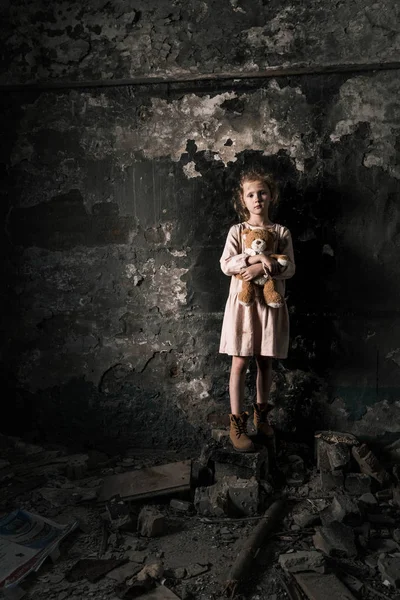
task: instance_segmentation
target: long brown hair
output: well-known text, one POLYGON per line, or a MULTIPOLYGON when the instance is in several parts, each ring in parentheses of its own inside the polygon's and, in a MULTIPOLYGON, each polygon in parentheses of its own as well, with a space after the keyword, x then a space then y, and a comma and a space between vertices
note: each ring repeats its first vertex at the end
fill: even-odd
POLYGON ((271 173, 268 173, 261 168, 251 167, 240 173, 238 184, 234 191, 233 202, 234 207, 238 215, 242 221, 248 221, 250 214, 243 202, 243 186, 245 182, 263 181, 267 185, 271 194, 271 204, 276 205, 279 200, 279 190, 278 185, 274 177, 271 173))

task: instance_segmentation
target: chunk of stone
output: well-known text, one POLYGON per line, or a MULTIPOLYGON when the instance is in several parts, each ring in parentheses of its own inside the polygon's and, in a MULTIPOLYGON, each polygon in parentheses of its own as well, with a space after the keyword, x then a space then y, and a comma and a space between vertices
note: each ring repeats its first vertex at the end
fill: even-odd
POLYGON ((138 531, 142 536, 147 537, 154 537, 162 535, 164 531, 165 525, 165 520, 163 515, 159 511, 152 507, 143 507, 139 514, 138 519, 138 531))
POLYGON ((336 494, 333 499, 331 505, 320 512, 320 515, 323 525, 328 525, 334 521, 352 523, 356 523, 360 521, 360 511, 356 501, 347 495, 343 494, 336 494))
POLYGON ((248 480, 237 478, 235 482, 234 478, 229 484, 228 498, 229 500, 229 511, 233 514, 248 516, 252 516, 258 514, 259 500, 259 484, 255 477, 248 480))
POLYGON ((199 487, 195 490, 194 505, 197 512, 202 515, 207 516, 213 516, 220 517, 228 514, 228 484, 225 477, 213 485, 205 487, 199 487))
POLYGON ((170 504, 170 508, 171 508, 177 511, 186 513, 190 513, 194 511, 194 508, 193 503, 187 501, 176 499, 171 499, 170 504))
POLYGON ((301 551, 279 555, 279 564, 287 572, 295 573, 305 571, 313 571, 321 573, 325 573, 325 558, 323 554, 314 550, 309 551, 301 551))
POLYGON ((220 443, 223 442, 227 441, 229 438, 229 432, 226 428, 224 429, 212 429, 211 433, 211 437, 216 441, 220 443))
POLYGON ((65 468, 65 474, 68 479, 72 480, 76 480, 84 478, 87 472, 88 468, 88 462, 89 458, 87 454, 78 454, 72 455, 69 458, 65 468))
POLYGON ((335 557, 355 557, 357 554, 357 550, 355 545, 353 529, 340 522, 333 522, 330 525, 320 528, 313 537, 313 542, 316 549, 320 550, 326 555, 335 557))
POLYGON ((381 485, 389 480, 388 474, 376 457, 366 444, 360 444, 362 445, 352 447, 352 453, 359 466, 362 473, 368 475, 378 481, 381 485))
POLYGON ((112 497, 106 504, 106 507, 109 518, 111 524, 114 529, 123 530, 127 530, 132 529, 133 525, 129 508, 128 504, 121 499, 119 495, 112 497))
POLYGON ((320 470, 330 471, 329 470, 345 469, 348 467, 350 459, 350 450, 349 446, 343 443, 329 443, 321 439, 316 439, 317 467, 320 470))
POLYGON ((381 574, 383 583, 388 582, 392 586, 398 588, 400 587, 400 557, 398 556, 394 557, 383 555, 378 558, 378 568, 381 574))
POLYGON ((132 550, 127 553, 127 558, 128 556, 129 560, 139 564, 143 563, 147 557, 149 553, 146 551, 134 550, 132 550))
POLYGON ((239 470, 240 476, 244 478, 245 474, 248 478, 254 477, 262 480, 267 478, 269 472, 268 449, 265 447, 256 452, 250 453, 239 453, 232 448, 228 447, 229 448, 218 448, 213 451, 212 458, 216 465, 218 471, 218 463, 222 465, 231 465, 239 470))
POLYGON ((378 502, 376 498, 373 494, 368 492, 362 495, 361 496, 358 501, 361 509, 367 510, 369 511, 374 509, 378 506, 378 502))
POLYGON ((381 538, 371 538, 369 541, 369 548, 375 551, 375 553, 387 553, 396 552, 399 550, 399 546, 393 539, 381 538))
POLYGON ((194 563, 195 564, 191 564, 186 567, 186 574, 185 578, 189 578, 197 576, 208 571, 209 570, 209 566, 208 564, 204 564, 194 563))
POLYGON ((305 510, 293 515, 293 519, 296 525, 297 525, 301 528, 307 528, 319 524, 320 520, 320 515, 306 510, 305 510))
POLYGON ((383 502, 387 502, 393 498, 393 490, 390 488, 386 488, 388 489, 378 490, 376 493, 376 497, 379 503, 383 502))
POLYGON ((371 488, 371 480, 369 476, 365 474, 359 473, 350 473, 346 475, 345 484, 345 488, 348 493, 352 495, 356 495, 358 496, 370 492, 371 488))
POLYGON ((392 534, 394 539, 396 543, 400 543, 400 529, 394 529, 392 534))
POLYGON ((400 486, 399 486, 393 489, 393 503, 398 507, 400 507, 400 486))
POLYGON ((320 470, 320 481, 321 489, 325 491, 337 490, 343 488, 344 483, 344 479, 343 472, 339 470, 331 472, 332 471, 324 471, 320 470))

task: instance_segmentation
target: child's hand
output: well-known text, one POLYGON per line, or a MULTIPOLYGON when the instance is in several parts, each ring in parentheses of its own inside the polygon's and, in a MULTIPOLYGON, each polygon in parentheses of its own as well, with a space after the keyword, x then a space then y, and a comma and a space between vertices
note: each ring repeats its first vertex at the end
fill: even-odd
POLYGON ((276 259, 266 255, 262 254, 261 256, 260 254, 261 263, 272 277, 277 274, 279 273, 279 265, 276 259))
POLYGON ((260 262, 257 263, 249 266, 240 272, 241 275, 245 281, 251 281, 251 280, 264 274, 264 271, 263 264, 260 262))

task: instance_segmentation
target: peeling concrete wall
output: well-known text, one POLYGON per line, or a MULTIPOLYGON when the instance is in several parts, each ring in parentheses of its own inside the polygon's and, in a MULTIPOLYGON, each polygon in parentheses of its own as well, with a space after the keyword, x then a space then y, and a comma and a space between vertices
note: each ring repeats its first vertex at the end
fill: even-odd
MULTIPOLYGON (((282 188, 282 200, 274 217, 292 230, 299 271, 287 287, 292 328, 290 357, 277 365, 273 390, 275 423, 282 430, 306 439, 314 427, 337 426, 364 436, 392 437, 399 434, 399 319, 397 301, 400 292, 398 254, 400 228, 398 151, 400 102, 398 81, 390 71, 364 74, 319 75, 187 84, 182 83, 52 91, 4 92, 2 128, 8 143, 1 148, 4 236, 2 242, 4 264, 2 382, 13 402, 14 416, 6 425, 8 431, 35 430, 39 437, 89 445, 158 445, 166 447, 194 443, 228 412, 227 384, 230 360, 217 354, 222 315, 229 283, 218 264, 228 226, 236 220, 230 202, 233 182, 242 165, 256 160, 276 172, 282 188)), ((35 7, 36 21, 27 8, 25 25, 3 42, 16 49, 23 34, 26 42, 10 63, 7 81, 125 77, 141 74, 203 72, 230 67, 245 71, 256 55, 240 54, 235 34, 259 52, 257 66, 302 62, 305 49, 298 39, 320 41, 311 33, 324 27, 335 32, 337 43, 318 47, 314 61, 368 62, 373 56, 361 52, 361 40, 370 39, 371 28, 378 31, 369 46, 389 60, 395 55, 398 36, 393 33, 395 6, 384 11, 356 3, 336 4, 331 13, 322 13, 322 4, 279 6, 273 3, 253 9, 234 1, 221 5, 211 27, 215 7, 205 3, 196 17, 176 3, 166 11, 106 3, 90 13, 70 3, 35 7), (188 51, 172 55, 154 54, 155 32, 163 31, 163 45, 173 34, 177 46, 183 43, 177 32, 188 31, 194 17, 204 24, 193 28, 188 51), (229 50, 216 54, 215 28, 224 17, 229 50), (40 33, 41 39, 35 60, 28 44, 40 33), (53 40, 52 53, 40 54, 53 40), (288 25, 301 17, 301 28, 288 25), (89 50, 80 40, 89 39, 89 50)), ((12 7, 11 19, 23 19, 12 7)))
POLYGON ((227 72, 246 73, 276 66, 334 65, 339 63, 360 64, 399 60, 400 40, 400 6, 393 0, 381 4, 373 0, 341 0, 329 4, 322 0, 298 1, 259 0, 250 2, 246 0, 163 1, 157 0, 144 1, 98 0, 87 3, 41 0, 27 3, 22 0, 4 0, 0 9, 0 35, 2 53, 5 57, 1 82, 5 84, 57 80, 69 81, 123 79, 142 76, 162 77, 167 76, 181 77, 227 72))

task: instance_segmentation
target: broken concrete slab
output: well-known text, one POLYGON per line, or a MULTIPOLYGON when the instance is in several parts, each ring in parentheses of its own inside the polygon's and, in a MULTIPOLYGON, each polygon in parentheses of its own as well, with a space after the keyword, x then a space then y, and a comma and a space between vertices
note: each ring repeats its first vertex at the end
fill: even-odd
POLYGON ((239 453, 230 447, 225 448, 218 448, 213 451, 212 456, 213 461, 216 463, 216 468, 218 472, 218 463, 224 465, 231 465, 236 468, 235 473, 243 478, 246 477, 256 477, 256 479, 266 479, 268 475, 269 469, 268 451, 267 448, 260 448, 257 452, 249 453, 239 453))
POLYGON ((159 536, 163 534, 165 529, 165 518, 163 514, 152 506, 146 506, 141 509, 138 518, 137 529, 140 534, 145 537, 155 537, 159 536))
POLYGON ((327 491, 335 490, 343 488, 344 484, 344 476, 343 471, 339 470, 335 471, 328 471, 320 470, 320 486, 322 490, 327 491))
POLYGON ((352 448, 352 452, 353 456, 359 465, 361 472, 373 478, 382 485, 386 480, 387 482, 389 478, 388 474, 374 454, 365 443, 352 448))
POLYGON ((347 473, 345 480, 345 489, 349 494, 359 496, 363 494, 367 493, 371 491, 371 480, 369 476, 365 474, 359 473, 347 473))
POLYGON ((400 588, 400 556, 393 557, 391 556, 381 555, 378 559, 378 568, 381 574, 383 583, 388 582, 392 587, 400 588))
POLYGON ((333 574, 323 574, 325 575, 310 573, 299 573, 293 575, 302 590, 310 600, 355 600, 355 598, 344 584, 333 574))
POLYGON ((228 476, 223 478, 218 482, 211 486, 197 488, 195 493, 194 504, 198 513, 206 516, 217 516, 230 515, 234 516, 243 515, 247 516, 257 514, 259 502, 259 486, 258 482, 254 477, 249 479, 242 479, 235 476, 228 476))
POLYGON ((106 477, 98 497, 98 502, 104 502, 117 495, 124 499, 142 499, 154 497, 161 495, 175 494, 181 492, 190 492, 191 460, 177 462, 144 468, 106 477))
POLYGON ((357 549, 355 543, 353 529, 340 522, 334 522, 325 527, 319 528, 313 538, 313 542, 316 549, 320 550, 326 555, 335 557, 347 557, 349 558, 357 556, 357 549))
POLYGON ((307 571, 314 571, 320 573, 325 573, 325 558, 323 554, 314 550, 309 551, 300 551, 279 555, 279 565, 286 571, 292 573, 307 571))
POLYGON ((361 514, 357 502, 347 495, 343 494, 335 494, 331 504, 319 513, 323 525, 328 525, 335 521, 355 524, 360 522, 361 514))

